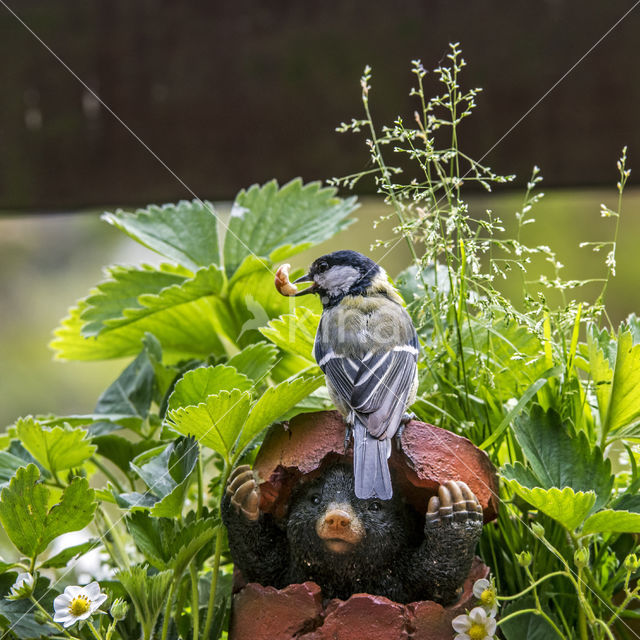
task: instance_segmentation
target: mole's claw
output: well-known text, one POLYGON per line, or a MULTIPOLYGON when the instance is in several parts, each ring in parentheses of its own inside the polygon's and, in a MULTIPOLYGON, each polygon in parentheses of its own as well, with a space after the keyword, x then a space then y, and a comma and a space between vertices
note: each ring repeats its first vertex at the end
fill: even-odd
POLYGON ((467 502, 458 483, 454 481, 448 481, 446 485, 452 496, 453 506, 452 504, 453 512, 453 517, 456 522, 465 522, 468 516, 467 509, 467 502))
POLYGON ((238 505, 242 505, 249 494, 255 487, 255 480, 251 479, 242 484, 235 492, 231 501, 238 505))
POLYGON ((241 486, 247 482, 255 480, 254 479, 253 473, 250 468, 244 464, 242 468, 239 467, 232 475, 227 486, 227 493, 233 495, 238 489, 241 486))
POLYGON ((436 496, 432 496, 429 501, 426 516, 426 524, 433 524, 438 522, 440 518, 440 499, 436 496))
POLYGON ((439 496, 441 505, 440 510, 440 518, 449 518, 452 516, 453 508, 453 502, 451 493, 449 489, 446 485, 441 485, 439 488, 439 496))
POLYGON ((470 513, 475 511, 475 506, 477 503, 475 496, 466 483, 459 481, 458 484, 461 490, 463 496, 466 501, 466 508, 470 513))
POLYGON ((259 496, 256 490, 254 488, 249 494, 246 499, 242 511, 249 520, 254 521, 258 519, 259 515, 259 496))
POLYGON ((483 520, 483 509, 482 507, 476 499, 475 511, 472 511, 472 514, 475 514, 475 519, 478 521, 482 522, 483 520))

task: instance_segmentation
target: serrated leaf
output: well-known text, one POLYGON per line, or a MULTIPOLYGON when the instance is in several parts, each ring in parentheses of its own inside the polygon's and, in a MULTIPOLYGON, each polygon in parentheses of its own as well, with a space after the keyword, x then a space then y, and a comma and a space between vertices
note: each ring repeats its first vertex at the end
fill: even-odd
POLYGON ((97 448, 86 439, 87 433, 83 428, 59 427, 44 427, 31 417, 17 420, 16 427, 16 434, 27 451, 45 468, 54 474, 61 470, 79 467, 91 457, 97 448))
POLYGON ((152 333, 162 345, 163 352, 174 359, 205 358, 212 354, 219 356, 225 355, 225 348, 216 330, 219 301, 214 296, 201 298, 148 315, 133 323, 117 327, 93 337, 83 337, 81 331, 84 323, 81 316, 87 305, 86 300, 82 300, 70 310, 68 315, 54 333, 54 338, 50 344, 57 359, 94 361, 137 355, 140 350, 140 344, 146 333, 152 333))
POLYGON ((233 205, 224 244, 224 262, 227 275, 232 275, 246 257, 251 254, 271 258, 275 261, 280 261, 332 236, 350 223, 346 218, 357 206, 355 198, 342 199, 335 197, 335 188, 322 188, 318 181, 303 186, 301 179, 296 179, 279 188, 275 179, 262 186, 254 185, 238 194, 233 205))
POLYGON ((259 433, 281 417, 312 392, 323 384, 325 376, 312 376, 310 377, 299 377, 284 382, 274 387, 269 387, 252 408, 248 418, 242 427, 235 449, 237 458, 259 433))
POLYGON ((122 372, 118 377, 100 396, 94 411, 95 414, 117 414, 130 416, 144 420, 147 416, 154 395, 155 371, 145 348, 122 372))
POLYGON ((259 342, 246 347, 227 361, 228 365, 233 367, 256 382, 262 382, 275 363, 278 355, 278 351, 275 345, 264 342, 259 342))
POLYGON ((181 514, 185 496, 189 483, 189 479, 195 468, 198 459, 199 449, 195 439, 181 437, 171 443, 154 456, 149 450, 142 455, 147 461, 140 465, 130 462, 130 466, 148 486, 149 491, 143 494, 136 492, 121 494, 114 494, 119 505, 131 508, 150 508, 152 516, 174 518, 181 514))
POLYGON ((127 518, 127 527, 138 547, 153 566, 159 569, 173 569, 177 576, 181 575, 195 554, 214 538, 217 532, 218 520, 211 517, 188 521, 181 527, 174 519, 166 518, 153 518, 143 512, 138 512, 127 518))
POLYGON ((200 268, 192 277, 184 272, 176 273, 174 268, 167 274, 168 266, 164 264, 157 270, 144 265, 140 268, 128 267, 114 267, 109 272, 111 279, 98 285, 86 299, 87 307, 82 311, 81 318, 86 324, 82 328, 82 335, 87 336, 94 336, 106 331, 137 322, 146 317, 176 306, 207 296, 217 295, 221 293, 225 285, 225 276, 221 268, 216 265, 200 268))
MULTIPOLYGON (((43 637, 56 635, 60 632, 54 627, 38 621, 35 615, 36 609, 30 599, 10 600, 0 596, 0 629, 3 633, 3 638, 15 637, 27 640, 43 637)), ((59 593, 49 588, 50 580, 41 576, 37 581, 33 595, 43 608, 49 611, 53 611, 53 600, 59 593)), ((17 576, 16 572, 5 576, 10 578, 8 585, 12 584, 17 576)), ((8 587, 2 591, 8 592, 8 587)), ((4 577, 0 575, 0 580, 4 577)))
POLYGON ((247 391, 234 390, 230 392, 223 391, 218 394, 210 396, 205 401, 196 406, 182 407, 167 413, 167 419, 170 426, 180 433, 192 435, 204 446, 208 447, 228 458, 234 443, 247 419, 251 402, 251 394, 247 391))
POLYGON ((544 412, 538 405, 534 405, 530 414, 521 415, 514 423, 514 434, 540 486, 547 489, 569 487, 577 492, 593 490, 597 496, 595 510, 601 508, 608 500, 613 484, 610 461, 603 456, 597 447, 591 448, 586 436, 583 431, 571 436, 557 412, 551 410, 544 412))
POLYGON ((107 324, 114 319, 121 318, 125 309, 133 311, 142 307, 138 299, 140 295, 157 293, 172 285, 179 285, 192 275, 189 271, 170 265, 163 264, 158 267, 143 264, 135 267, 115 265, 105 269, 108 279, 98 284, 89 294, 86 299, 87 306, 82 314, 82 318, 85 323, 82 330, 83 336, 96 335, 106 328, 107 324))
POLYGON ((640 494, 634 493, 629 493, 629 489, 627 489, 627 493, 623 494, 612 504, 612 509, 624 511, 628 511, 636 513, 640 513, 640 494))
POLYGON ((72 546, 62 550, 42 563, 39 568, 41 569, 48 568, 62 568, 67 567, 68 563, 75 558, 94 549, 98 549, 101 545, 100 541, 94 538, 83 543, 72 546))
POLYGON ((505 477, 510 488, 524 500, 540 511, 554 519, 571 531, 576 530, 583 522, 595 504, 596 494, 592 491, 576 492, 568 486, 561 490, 555 487, 548 489, 537 488, 530 489, 522 485, 514 479, 505 477))
POLYGON ((13 544, 26 556, 33 557, 44 551, 51 541, 64 533, 81 529, 92 521, 97 504, 94 500, 94 490, 89 488, 86 478, 75 478, 63 491, 59 501, 49 509, 50 490, 39 482, 40 472, 34 464, 19 469, 9 485, 3 489, 0 499, 0 521, 13 544))
POLYGON ((136 613, 136 619, 143 625, 143 637, 150 638, 161 610, 165 606, 168 592, 174 577, 173 570, 168 570, 149 575, 146 566, 133 566, 126 570, 120 571, 115 576, 127 592, 134 605, 136 613))
POLYGON ((303 357, 310 363, 314 363, 313 348, 318 325, 320 320, 320 315, 305 307, 297 307, 293 314, 286 314, 269 322, 267 327, 259 329, 262 334, 283 350, 303 357))
POLYGON ((182 200, 176 204, 154 205, 129 213, 119 210, 114 213, 106 213, 102 216, 104 220, 122 230, 143 245, 193 271, 201 267, 220 263, 217 227, 217 220, 212 203, 195 200, 190 202, 182 200))
POLYGON ((138 548, 155 568, 162 570, 169 568, 172 555, 172 550, 176 537, 176 524, 173 520, 166 518, 154 518, 144 511, 139 511, 132 514, 125 519, 126 525, 138 548))
POLYGON ((168 410, 174 410, 180 407, 193 406, 200 404, 210 395, 214 395, 224 390, 229 391, 236 389, 247 391, 253 387, 252 381, 246 376, 240 373, 233 366, 221 365, 201 367, 187 371, 184 375, 176 384, 174 390, 169 399, 168 410))
POLYGON ((173 556, 171 561, 171 565, 177 576, 182 575, 189 563, 198 552, 207 544, 213 540, 217 533, 217 529, 219 525, 214 525, 213 519, 195 521, 180 530, 173 556))
POLYGON ((6 485, 14 475, 18 468, 25 466, 25 462, 20 458, 7 451, 0 451, 0 488, 6 485))
MULTIPOLYGON (((540 616, 533 613, 522 613, 506 621, 500 628, 504 634, 506 640, 558 640, 559 636, 550 623, 545 619, 540 616)), ((518 599, 514 602, 505 607, 501 617, 505 617, 518 611, 525 609, 536 609, 536 604, 533 598, 526 596, 518 599)), ((546 615, 550 615, 549 611, 545 611, 546 615)))
POLYGON ((640 533, 640 513, 608 509, 597 512, 590 516, 584 524, 583 531, 584 534, 595 533, 640 533))
POLYGON ((631 331, 622 331, 618 337, 618 341, 615 365, 605 425, 605 432, 610 433, 634 423, 640 420, 640 344, 633 346, 633 337, 631 331))
MULTIPOLYGON (((280 295, 275 288, 272 264, 254 256, 248 256, 234 274, 229 283, 228 296, 228 303, 235 319, 236 332, 233 339, 242 347, 250 345, 262 339, 258 331, 262 327, 266 326, 269 321, 293 310, 295 302, 292 298, 280 295)), ((319 305, 319 301, 309 300, 310 305, 319 305)))
POLYGON ((598 408, 600 416, 601 424, 605 424, 611 396, 613 377, 613 370, 608 356, 613 356, 613 361, 615 364, 615 350, 611 351, 609 334, 604 330, 599 333, 593 328, 588 334, 588 344, 589 372, 592 378, 598 404, 598 408), (605 348, 607 352, 605 355, 605 348))
POLYGON ((142 440, 137 442, 133 442, 129 439, 115 434, 108 434, 94 437, 92 441, 97 447, 97 454, 109 460, 113 463, 125 473, 129 473, 131 470, 129 464, 135 457, 150 449, 159 445, 159 441, 149 440, 142 440))

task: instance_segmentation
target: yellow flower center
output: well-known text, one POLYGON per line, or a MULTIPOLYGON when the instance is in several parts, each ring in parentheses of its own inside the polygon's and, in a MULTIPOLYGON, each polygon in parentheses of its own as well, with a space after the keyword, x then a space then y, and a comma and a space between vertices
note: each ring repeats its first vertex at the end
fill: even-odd
POLYGON ((78 617, 86 613, 90 610, 90 603, 87 597, 83 595, 77 595, 71 602, 69 606, 69 611, 72 616, 78 617))
POLYGON ((480 600, 484 606, 494 606, 496 598, 493 589, 486 589, 481 593, 480 600))
POLYGON ((486 630, 484 625, 482 624, 473 623, 467 632, 471 640, 483 640, 486 636, 486 630))

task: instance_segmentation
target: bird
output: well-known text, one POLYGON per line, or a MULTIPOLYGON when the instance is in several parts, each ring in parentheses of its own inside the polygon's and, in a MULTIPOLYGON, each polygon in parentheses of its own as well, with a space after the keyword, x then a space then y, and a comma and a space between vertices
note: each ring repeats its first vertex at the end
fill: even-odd
POLYGON ((345 450, 353 434, 355 493, 358 498, 389 500, 393 494, 388 461, 392 447, 392 439, 412 416, 405 412, 415 399, 418 384, 417 365, 419 342, 415 328, 400 296, 390 281, 384 269, 367 256, 352 250, 341 250, 318 257, 311 265, 307 273, 294 281, 294 285, 310 281, 310 286, 297 292, 296 296, 318 294, 323 308, 314 343, 314 358, 325 375, 329 396, 346 421, 345 450))

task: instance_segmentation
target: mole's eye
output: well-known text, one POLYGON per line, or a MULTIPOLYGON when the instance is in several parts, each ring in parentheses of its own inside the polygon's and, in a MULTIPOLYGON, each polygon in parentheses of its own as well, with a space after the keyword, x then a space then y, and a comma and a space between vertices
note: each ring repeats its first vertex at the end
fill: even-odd
POLYGON ((369 510, 373 511, 377 511, 381 510, 382 506, 381 506, 380 502, 375 501, 369 504, 369 510))
POLYGON ((316 505, 320 504, 321 500, 320 496, 316 494, 311 497, 311 503, 315 505, 316 505))
POLYGON ((328 268, 329 264, 325 261, 320 261, 316 266, 316 268, 317 272, 321 273, 325 272, 328 268))

